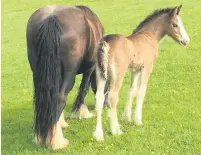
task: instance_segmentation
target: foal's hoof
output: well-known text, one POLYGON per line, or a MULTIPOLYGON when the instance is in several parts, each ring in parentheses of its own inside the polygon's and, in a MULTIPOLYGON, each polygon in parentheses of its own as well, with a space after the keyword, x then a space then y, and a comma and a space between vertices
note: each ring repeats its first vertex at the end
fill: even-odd
POLYGON ((98 141, 103 141, 104 139, 103 135, 103 131, 97 131, 97 130, 93 133, 93 137, 98 141))
POLYGON ((58 143, 50 147, 50 149, 53 149, 54 150, 66 148, 69 144, 69 141, 67 139, 63 138, 58 142, 56 142, 58 143))
POLYGON ((134 121, 137 126, 142 126, 142 121, 136 118, 134 118, 134 121))
POLYGON ((113 136, 114 135, 122 135, 123 133, 121 129, 117 129, 111 132, 113 136))
POLYGON ((89 111, 86 105, 84 104, 82 104, 78 112, 79 118, 80 119, 85 118, 89 118, 93 117, 93 114, 89 112, 89 111))
POLYGON ((128 113, 124 112, 122 116, 123 120, 125 120, 131 122, 131 115, 128 115, 128 113))

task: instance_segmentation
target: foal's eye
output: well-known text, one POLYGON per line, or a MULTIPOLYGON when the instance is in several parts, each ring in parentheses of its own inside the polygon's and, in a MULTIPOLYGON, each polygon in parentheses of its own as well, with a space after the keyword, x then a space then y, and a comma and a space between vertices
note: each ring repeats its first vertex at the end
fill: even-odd
POLYGON ((178 27, 178 25, 173 23, 174 24, 172 24, 174 28, 178 27))

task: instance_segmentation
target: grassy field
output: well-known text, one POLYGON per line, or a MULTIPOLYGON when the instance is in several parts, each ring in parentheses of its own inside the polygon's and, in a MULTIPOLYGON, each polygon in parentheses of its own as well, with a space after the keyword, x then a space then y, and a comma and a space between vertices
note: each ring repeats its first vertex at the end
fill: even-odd
MULTIPOLYGON (((192 155, 201 154, 200 138, 201 120, 200 114, 201 94, 201 28, 201 0, 151 0, 126 0, 122 1, 116 0, 107 1, 101 0, 74 0, 48 0, 44 1, 38 0, 3 0, 2 3, 2 123, 2 139, 2 155, 12 155, 16 154, 27 155, 31 154, 38 155, 61 154, 90 154, 94 155, 99 154, 121 154, 148 155, 152 154, 161 155, 192 155), (121 118, 127 96, 127 91, 129 84, 129 74, 126 75, 123 86, 120 93, 120 99, 118 107, 118 114, 120 121, 121 127, 124 132, 123 136, 111 136, 109 132, 109 123, 106 111, 105 109, 103 123, 105 134, 105 142, 96 142, 92 137, 92 132, 95 128, 96 118, 84 120, 67 120, 70 126, 64 130, 64 134, 69 140, 71 145, 66 149, 57 151, 53 151, 43 148, 32 143, 33 133, 32 76, 27 59, 26 52, 25 30, 27 21, 31 14, 38 8, 49 4, 83 4, 89 6, 100 18, 105 28, 106 33, 117 33, 129 35, 139 22, 155 9, 183 4, 181 16, 186 29, 191 39, 190 45, 185 49, 166 36, 160 43, 160 48, 159 57, 155 63, 154 70, 149 82, 143 109, 143 127, 136 127, 133 123, 123 122, 121 118)), ((68 116, 76 94, 80 81, 81 77, 78 76, 73 90, 68 97, 68 103, 65 112, 68 116)), ((94 95, 90 92, 87 97, 87 103, 94 114, 94 95)))

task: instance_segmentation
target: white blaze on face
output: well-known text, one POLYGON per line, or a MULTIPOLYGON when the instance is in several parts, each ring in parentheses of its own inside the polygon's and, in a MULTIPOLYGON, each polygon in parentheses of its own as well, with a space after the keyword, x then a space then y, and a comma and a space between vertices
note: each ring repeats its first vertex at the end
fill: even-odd
POLYGON ((190 39, 184 27, 180 17, 178 15, 177 17, 178 21, 178 25, 180 29, 180 33, 182 37, 181 39, 180 37, 181 41, 185 41, 185 42, 189 43, 190 39))

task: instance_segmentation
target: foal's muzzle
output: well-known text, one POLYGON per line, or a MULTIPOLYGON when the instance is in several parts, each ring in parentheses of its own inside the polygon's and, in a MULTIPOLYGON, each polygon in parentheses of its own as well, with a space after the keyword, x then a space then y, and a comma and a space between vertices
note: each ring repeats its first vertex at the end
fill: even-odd
POLYGON ((190 40, 181 40, 180 43, 181 45, 186 46, 189 44, 190 40))

